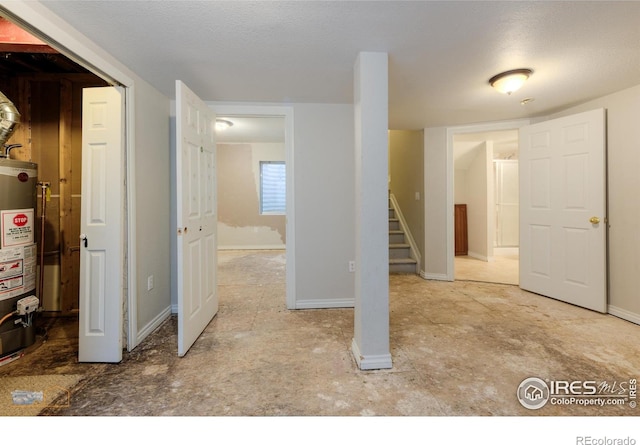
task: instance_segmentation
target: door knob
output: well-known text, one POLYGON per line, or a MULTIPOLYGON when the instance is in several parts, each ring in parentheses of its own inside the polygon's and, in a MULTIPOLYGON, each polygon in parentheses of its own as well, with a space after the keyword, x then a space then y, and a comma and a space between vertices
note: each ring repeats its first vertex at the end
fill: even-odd
POLYGON ((594 216, 589 219, 589 221, 590 223, 596 225, 594 224, 599 224, 600 220, 598 217, 594 216))
POLYGON ((85 234, 81 234, 80 236, 80 240, 84 243, 84 247, 87 248, 88 246, 88 239, 86 235, 85 234))

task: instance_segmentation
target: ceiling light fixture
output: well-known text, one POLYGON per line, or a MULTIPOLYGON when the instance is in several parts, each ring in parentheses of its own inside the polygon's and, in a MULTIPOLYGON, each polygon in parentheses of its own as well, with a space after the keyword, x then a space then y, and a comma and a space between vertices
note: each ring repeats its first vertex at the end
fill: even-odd
POLYGON ((225 119, 216 119, 215 126, 216 131, 223 131, 233 126, 233 122, 230 121, 225 119))
POLYGON ((509 95, 518 90, 530 76, 534 72, 530 69, 516 69, 508 71, 496 75, 489 79, 489 84, 500 92, 509 95))

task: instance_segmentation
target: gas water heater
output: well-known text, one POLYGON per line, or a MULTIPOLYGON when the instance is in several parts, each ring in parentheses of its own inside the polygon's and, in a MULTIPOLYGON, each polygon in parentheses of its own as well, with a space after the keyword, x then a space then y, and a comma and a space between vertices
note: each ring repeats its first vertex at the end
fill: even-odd
POLYGON ((0 358, 29 346, 35 342, 35 327, 33 321, 34 312, 38 309, 39 302, 35 295, 36 283, 37 248, 35 243, 36 215, 37 164, 29 162, 0 158, 0 320, 4 320, 0 325, 0 358))
POLYGON ((39 301, 35 294, 37 253, 35 234, 37 167, 34 163, 9 159, 10 150, 20 145, 5 145, 20 122, 20 114, 14 104, 0 91, 0 364, 6 361, 6 357, 13 353, 31 345, 35 342, 35 327, 33 321, 34 314, 39 306, 39 301))

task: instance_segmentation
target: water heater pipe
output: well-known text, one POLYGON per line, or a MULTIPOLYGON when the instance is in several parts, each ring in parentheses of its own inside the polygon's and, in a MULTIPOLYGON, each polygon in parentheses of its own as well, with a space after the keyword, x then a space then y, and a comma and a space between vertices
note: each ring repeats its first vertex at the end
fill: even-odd
POLYGON ((20 122, 20 114, 12 102, 0 91, 0 147, 4 146, 5 142, 11 137, 16 127, 20 122))
POLYGON ((47 191, 50 186, 50 182, 39 182, 38 185, 41 189, 41 222, 40 226, 41 230, 40 239, 40 253, 39 257, 40 261, 40 271, 39 282, 38 297, 40 301, 41 306, 44 300, 43 294, 44 290, 44 260, 45 234, 46 212, 46 201, 47 191))

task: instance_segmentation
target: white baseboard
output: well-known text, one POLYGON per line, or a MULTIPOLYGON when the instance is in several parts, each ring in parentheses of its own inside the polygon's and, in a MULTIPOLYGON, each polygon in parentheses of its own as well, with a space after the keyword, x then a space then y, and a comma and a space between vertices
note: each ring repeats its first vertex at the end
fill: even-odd
POLYGON ((440 274, 426 273, 423 271, 421 271, 420 274, 421 277, 426 280, 450 281, 451 281, 447 275, 448 274, 440 274))
POLYGON ((519 247, 494 247, 493 252, 495 257, 496 256, 515 256, 519 255, 519 247))
POLYGON ((172 304, 171 307, 171 314, 177 314, 178 312, 178 305, 176 304, 172 304))
POLYGON ((386 354, 376 355, 362 355, 356 342, 353 338, 352 345, 352 352, 360 370, 367 370, 388 369, 392 369, 392 358, 390 353, 386 354))
POLYGON ((353 308, 355 305, 355 299, 351 298, 346 298, 344 299, 329 299, 301 300, 297 301, 295 309, 320 309, 343 308, 353 308))
POLYGON ((479 253, 469 251, 468 254, 468 256, 482 261, 489 262, 494 260, 493 257, 488 257, 485 255, 477 254, 479 253))
POLYGON ((617 306, 608 305, 608 313, 615 316, 636 324, 640 324, 640 315, 621 308, 615 307, 617 306))
POLYGON ((283 244, 279 245, 243 245, 221 246, 217 246, 218 250, 285 250, 286 246, 283 244))
POLYGON ((168 318, 172 315, 173 306, 169 306, 159 313, 155 318, 145 325, 142 329, 138 331, 137 336, 137 344, 139 344, 158 327, 168 318))

